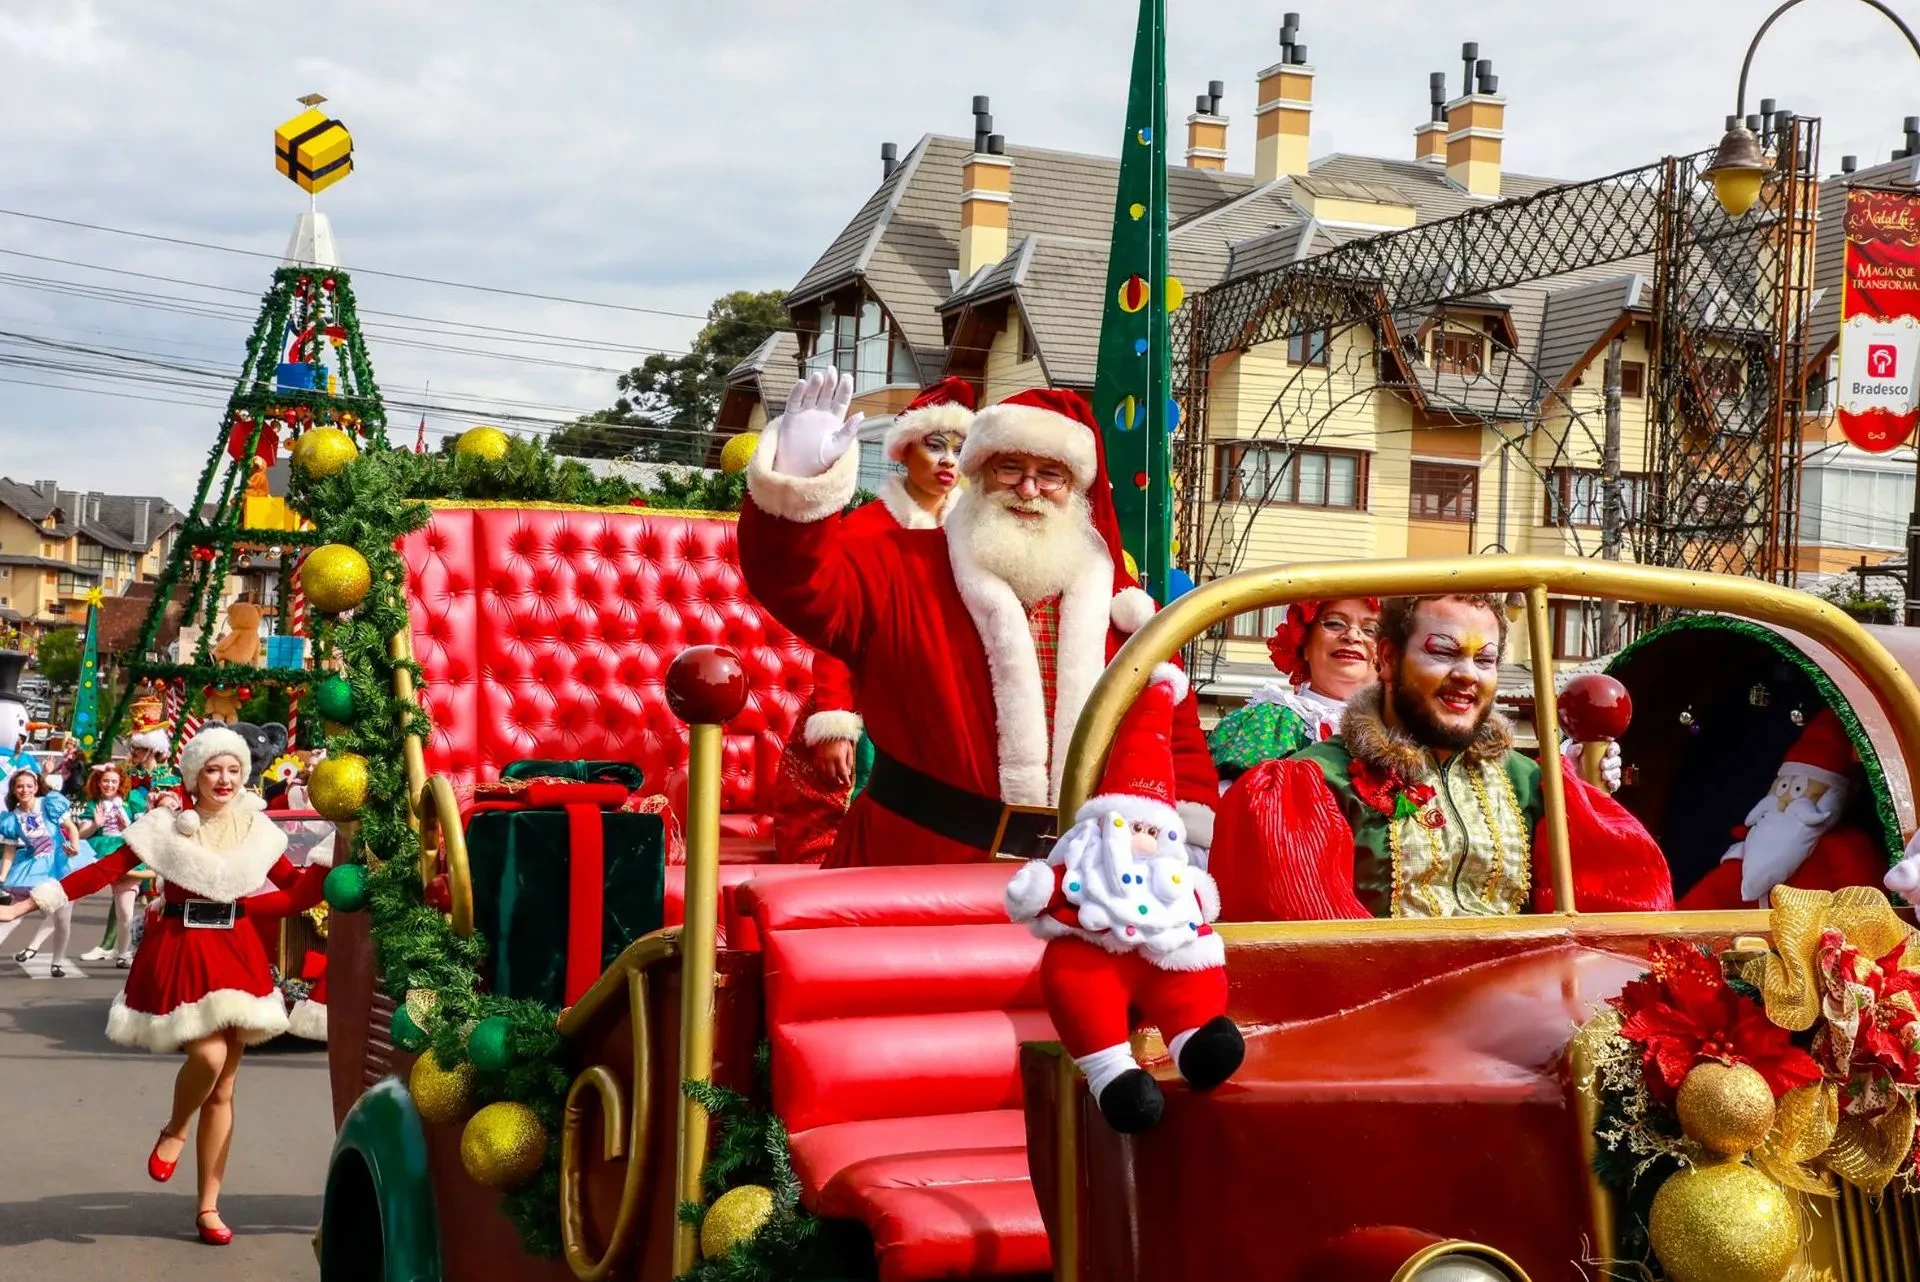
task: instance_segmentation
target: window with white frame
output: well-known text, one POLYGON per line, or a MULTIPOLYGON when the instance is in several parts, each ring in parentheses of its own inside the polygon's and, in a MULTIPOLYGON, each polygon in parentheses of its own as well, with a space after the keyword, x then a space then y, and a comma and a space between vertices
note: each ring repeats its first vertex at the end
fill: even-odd
POLYGON ((1801 542, 1813 545, 1897 549, 1905 546, 1907 524, 1913 507, 1914 475, 1911 468, 1821 466, 1804 469, 1801 500, 1801 542))
POLYGON ((811 349, 804 365, 810 372, 833 367, 854 376, 856 394, 884 386, 918 384, 918 369, 909 342, 895 332, 892 321, 876 300, 867 298, 857 301, 828 302, 821 306, 817 332, 802 336, 811 349))

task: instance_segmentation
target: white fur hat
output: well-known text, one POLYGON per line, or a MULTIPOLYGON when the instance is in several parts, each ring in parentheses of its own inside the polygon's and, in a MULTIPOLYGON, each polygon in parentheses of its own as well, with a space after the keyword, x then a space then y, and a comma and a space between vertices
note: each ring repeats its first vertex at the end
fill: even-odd
POLYGON ((210 724, 203 727, 183 749, 180 758, 180 771, 182 784, 190 798, 195 794, 198 775, 214 756, 229 755, 237 758, 241 766, 243 778, 250 778, 252 771, 250 750, 245 740, 236 732, 222 725, 210 724))
POLYGON ((169 737, 165 729, 154 728, 141 731, 129 737, 129 745, 133 748, 141 748, 161 756, 166 755, 169 749, 169 737))
POLYGON ((885 458, 896 463, 904 463, 907 449, 913 444, 934 433, 941 432, 965 438, 974 419, 975 394, 971 385, 957 377, 949 376, 922 391, 894 420, 887 431, 884 444, 885 458))

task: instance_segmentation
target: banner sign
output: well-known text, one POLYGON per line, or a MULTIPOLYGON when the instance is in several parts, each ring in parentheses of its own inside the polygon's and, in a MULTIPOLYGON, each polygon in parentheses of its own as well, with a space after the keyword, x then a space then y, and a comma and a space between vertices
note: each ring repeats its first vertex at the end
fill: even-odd
POLYGON ((1891 451, 1906 442, 1920 419, 1920 194, 1854 189, 1848 192, 1838 390, 1838 416, 1843 433, 1857 448, 1876 453, 1891 451))

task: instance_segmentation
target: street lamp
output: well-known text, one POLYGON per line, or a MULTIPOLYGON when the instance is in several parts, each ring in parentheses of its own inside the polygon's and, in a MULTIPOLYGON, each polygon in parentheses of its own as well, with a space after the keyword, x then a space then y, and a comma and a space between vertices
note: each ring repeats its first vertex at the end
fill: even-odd
MULTIPOLYGON (((1750 209, 1759 196, 1766 173, 1771 167, 1754 134, 1744 126, 1746 91, 1751 62, 1762 38, 1778 18, 1803 0, 1786 0, 1767 17, 1751 40, 1740 70, 1735 113, 1704 175, 1712 183, 1716 199, 1728 216, 1739 217, 1750 209)), ((1893 10, 1879 0, 1860 0, 1892 21, 1906 37, 1916 54, 1920 56, 1920 39, 1893 10)))

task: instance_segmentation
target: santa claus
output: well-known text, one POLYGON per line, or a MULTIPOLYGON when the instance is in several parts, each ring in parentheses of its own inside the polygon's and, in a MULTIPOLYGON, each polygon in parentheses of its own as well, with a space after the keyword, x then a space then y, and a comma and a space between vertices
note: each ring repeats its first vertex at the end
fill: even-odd
MULTIPOLYGON (((853 675, 845 663, 819 652, 813 662, 813 692, 801 720, 801 731, 784 750, 772 802, 776 859, 784 863, 819 860, 833 847, 856 782, 856 748, 864 732, 864 722, 856 710, 853 675)), ((975 397, 971 384, 950 376, 922 391, 890 424, 885 435, 885 456, 905 470, 885 479, 876 498, 840 518, 841 536, 853 539, 900 529, 934 529, 942 524, 959 490, 959 457, 974 415, 975 397)))
MULTIPOLYGON (((1031 844, 1048 825, 1073 731, 1092 686, 1115 651, 1152 614, 1152 603, 1125 572, 1099 434, 1085 400, 1072 393, 1036 389, 978 412, 958 461, 969 486, 954 500, 944 527, 849 539, 836 518, 857 485, 859 416, 847 417, 853 383, 829 368, 795 385, 782 417, 766 430, 751 464, 739 535, 742 568, 750 590, 782 624, 852 668, 876 760, 868 786, 853 803, 827 865, 960 862, 1031 844)), ((1190 845, 1209 846, 1217 782, 1191 697, 1182 702, 1174 729, 1178 806, 1190 845)))
POLYGON ((1076 822, 1045 859, 1031 860, 1013 876, 1004 895, 1009 916, 1047 941, 1041 965, 1041 983, 1050 1017, 1108 1123, 1123 1134, 1143 1130, 1160 1120, 1165 1102, 1159 1083, 1134 1059, 1129 1038, 1134 1029, 1151 1024, 1161 1031, 1177 1071, 1194 1089, 1209 1090, 1227 1080, 1244 1059, 1244 1039, 1226 1013, 1228 991, 1223 943, 1210 925, 1219 915, 1219 896, 1208 873, 1191 863, 1176 806, 1172 736, 1175 708, 1188 697, 1187 680, 1177 667, 1161 665, 1117 734, 1097 792, 1076 813, 1076 822))
POLYGON ((1684 910, 1764 908, 1774 886, 1831 891, 1851 886, 1874 886, 1887 874, 1886 855, 1866 830, 1843 821, 1855 787, 1853 771, 1858 759, 1837 715, 1823 708, 1805 728, 1779 767, 1770 790, 1751 810, 1719 865, 1688 892, 1677 905, 1684 910))

